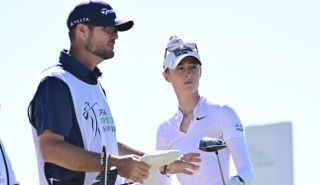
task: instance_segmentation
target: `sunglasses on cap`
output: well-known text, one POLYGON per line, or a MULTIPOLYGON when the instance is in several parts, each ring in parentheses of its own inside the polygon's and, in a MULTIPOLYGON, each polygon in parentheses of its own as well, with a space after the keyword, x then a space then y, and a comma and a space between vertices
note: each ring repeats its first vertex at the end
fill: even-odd
POLYGON ((172 52, 177 56, 181 55, 181 54, 189 52, 187 51, 191 51, 195 50, 198 54, 198 49, 196 44, 194 43, 181 43, 177 44, 173 44, 168 46, 165 50, 164 58, 166 58, 167 54, 167 51, 172 52))

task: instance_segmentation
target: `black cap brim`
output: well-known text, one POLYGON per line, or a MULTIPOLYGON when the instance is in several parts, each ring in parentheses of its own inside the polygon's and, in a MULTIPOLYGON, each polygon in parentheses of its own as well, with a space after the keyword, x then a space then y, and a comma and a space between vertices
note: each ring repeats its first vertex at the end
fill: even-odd
POLYGON ((133 27, 134 23, 132 20, 126 21, 128 20, 124 20, 116 19, 115 22, 116 22, 115 27, 116 27, 118 31, 125 31, 129 30, 133 27))

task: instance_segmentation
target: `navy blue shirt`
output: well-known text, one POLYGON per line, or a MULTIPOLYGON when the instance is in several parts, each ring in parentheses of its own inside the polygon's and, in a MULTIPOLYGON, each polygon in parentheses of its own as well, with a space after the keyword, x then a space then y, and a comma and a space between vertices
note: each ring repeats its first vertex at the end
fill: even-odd
MULTIPOLYGON (((55 77, 48 77, 43 79, 39 85, 36 93, 32 101, 30 102, 28 114, 31 123, 36 129, 39 136, 42 132, 47 129, 56 134, 64 136, 66 142, 83 148, 82 136, 78 124, 72 101, 71 93, 66 83, 60 79, 55 77)), ((89 84, 98 84, 98 79, 102 74, 98 68, 96 68, 92 71, 78 61, 78 60, 66 53, 68 51, 64 50, 60 53, 58 65, 79 79, 89 84)), ((60 180, 59 184, 66 184, 70 185, 77 184, 83 184, 85 173, 83 172, 79 172, 66 169, 51 163, 45 163, 45 172, 47 179, 52 178, 60 180)))

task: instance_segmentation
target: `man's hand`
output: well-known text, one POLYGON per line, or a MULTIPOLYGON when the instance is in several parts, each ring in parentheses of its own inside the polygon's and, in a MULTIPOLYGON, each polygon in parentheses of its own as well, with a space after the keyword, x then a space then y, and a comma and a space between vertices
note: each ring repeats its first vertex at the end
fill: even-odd
POLYGON ((129 179, 135 182, 139 182, 139 183, 143 184, 143 181, 148 177, 149 171, 150 166, 145 163, 141 161, 139 161, 140 156, 139 156, 132 154, 131 155, 117 156, 111 156, 109 160, 109 166, 116 166, 118 170, 118 174, 123 177, 127 179, 129 179))
POLYGON ((226 185, 244 185, 244 182, 240 180, 240 177, 238 176, 234 176, 232 177, 227 181, 226 185))
POLYGON ((170 174, 174 174, 181 173, 189 175, 192 175, 193 173, 192 171, 199 169, 199 166, 192 163, 195 162, 201 162, 200 155, 199 153, 187 153, 182 156, 180 160, 177 160, 170 165, 170 168, 169 168, 167 173, 170 174))

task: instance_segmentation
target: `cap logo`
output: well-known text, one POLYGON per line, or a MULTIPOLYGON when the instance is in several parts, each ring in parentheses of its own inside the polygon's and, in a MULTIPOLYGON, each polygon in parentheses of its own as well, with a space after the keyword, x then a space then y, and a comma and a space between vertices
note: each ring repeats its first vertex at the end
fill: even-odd
POLYGON ((106 15, 110 13, 110 14, 114 14, 115 13, 113 9, 103 8, 102 7, 101 12, 102 14, 106 15))
POLYGON ((70 23, 70 27, 71 27, 76 24, 87 22, 89 22, 89 18, 87 17, 83 18, 82 18, 75 20, 71 21, 70 23))
POLYGON ((188 52, 192 52, 192 50, 188 48, 183 48, 181 49, 177 49, 173 51, 174 55, 177 57, 184 54, 188 54, 188 52))

